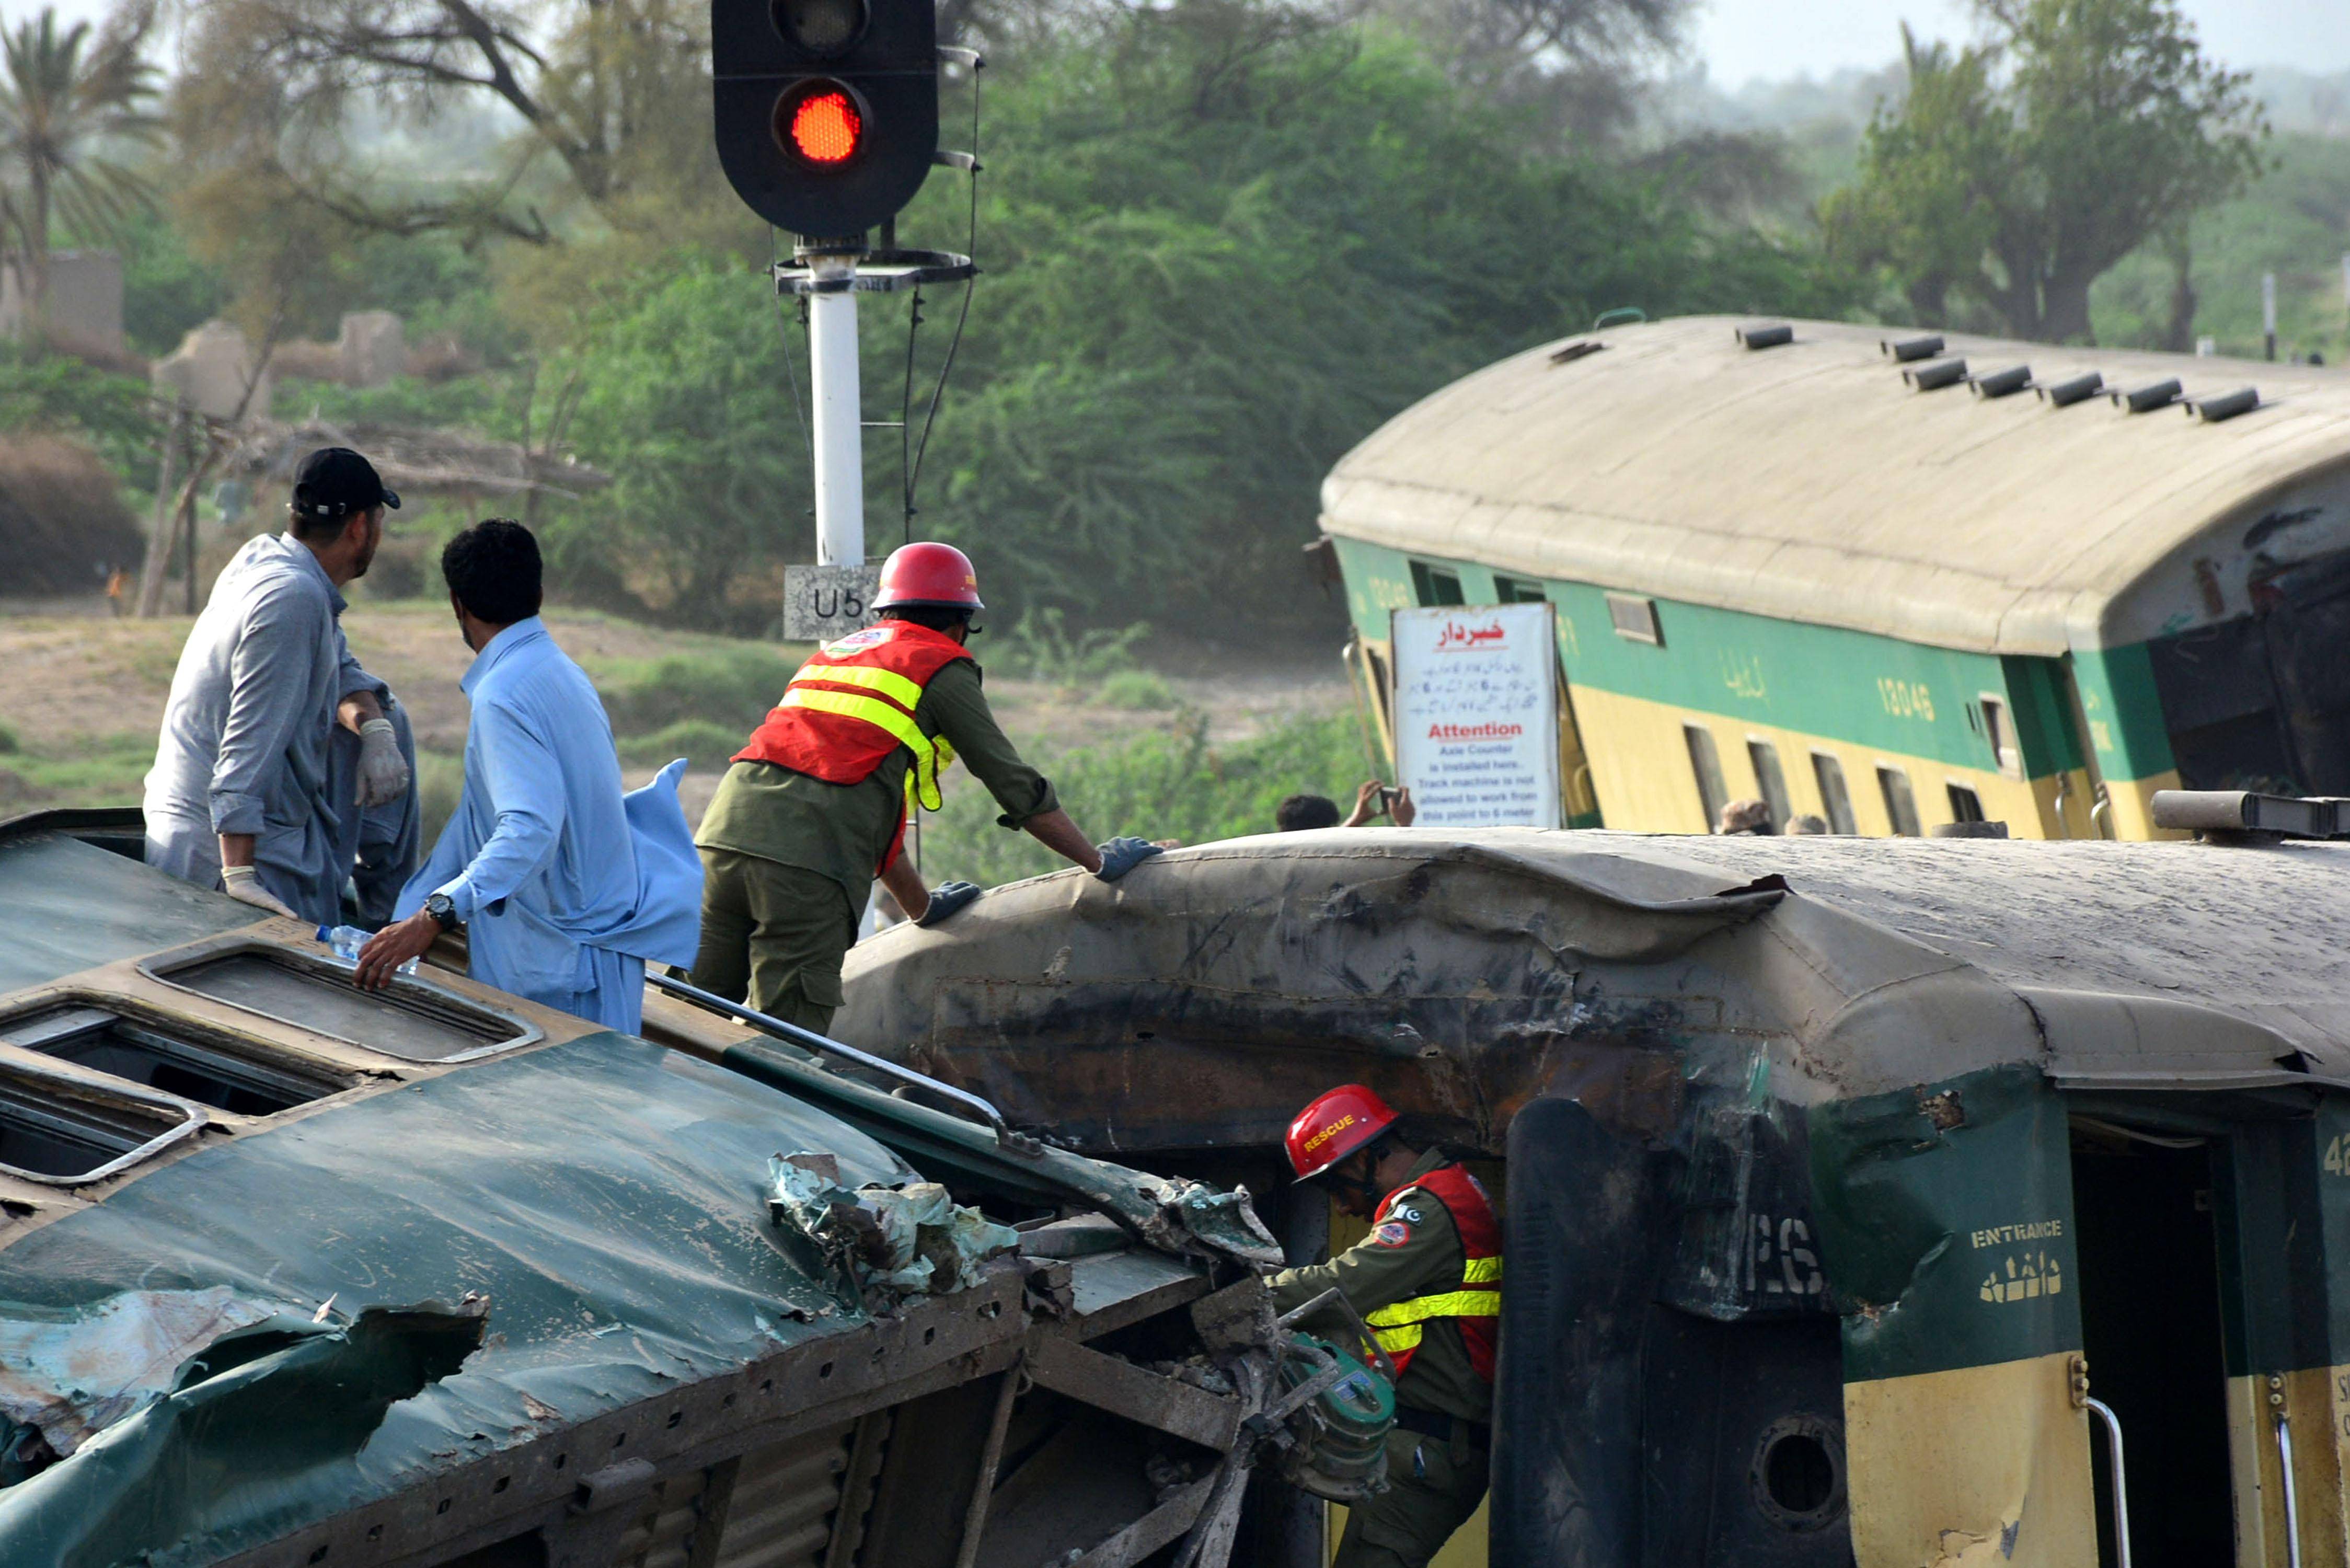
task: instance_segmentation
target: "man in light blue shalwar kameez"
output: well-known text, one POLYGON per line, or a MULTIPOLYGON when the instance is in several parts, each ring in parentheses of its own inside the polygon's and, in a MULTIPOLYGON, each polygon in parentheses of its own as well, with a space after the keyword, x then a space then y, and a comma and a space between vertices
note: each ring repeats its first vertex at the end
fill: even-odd
POLYGON ((359 983, 377 987, 442 930, 466 928, 472 979, 621 1031, 639 1029, 645 962, 691 963, 698 944, 702 870, 676 794, 681 758, 642 789, 625 794, 608 718, 588 678, 556 645, 539 618, 541 566, 535 540, 520 524, 493 519, 458 535, 444 550, 442 566, 463 633, 478 656, 460 684, 472 703, 462 800, 426 862, 399 896, 400 919, 370 939, 359 960, 359 983))

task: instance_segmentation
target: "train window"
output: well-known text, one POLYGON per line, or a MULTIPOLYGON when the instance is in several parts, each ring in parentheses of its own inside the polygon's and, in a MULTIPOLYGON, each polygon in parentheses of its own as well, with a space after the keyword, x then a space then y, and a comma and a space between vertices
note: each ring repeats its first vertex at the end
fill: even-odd
POLYGON ((1494 578, 1496 602, 1501 603, 1539 603, 1544 601, 1546 596, 1540 582, 1513 578, 1497 574, 1494 578))
POLYGON ((1378 710, 1382 728, 1392 728, 1392 716, 1390 708, 1391 686, 1388 662, 1378 648, 1366 644, 1363 651, 1369 671, 1371 691, 1378 710))
POLYGON ((1857 826, 1846 777, 1839 760, 1829 753, 1814 752, 1811 756, 1825 816, 1834 834, 1848 836, 1857 834, 1857 826))
POLYGON ((1749 740, 1748 750, 1761 795, 1769 808, 1773 832, 1783 832, 1791 814, 1790 796, 1784 774, 1774 745, 1767 741, 1749 740))
POLYGON ((274 1059, 176 1025, 160 1027, 100 1008, 74 1005, 14 1020, 0 1028, 0 1043, 77 1064, 82 1067, 237 1115, 268 1116, 352 1087, 354 1079, 283 1058, 274 1059))
POLYGON ((1409 566, 1417 600, 1421 607, 1458 606, 1466 603, 1459 574, 1451 569, 1432 566, 1414 560, 1409 566))
POLYGON ((1979 699, 1985 739, 2002 773, 2012 778, 2023 778, 2022 761, 2011 719, 2002 699, 1986 693, 1979 699))
POLYGON ((1688 722, 1684 727, 1687 744, 1705 819, 1707 831, 1712 831, 1720 823, 1728 794, 1714 739, 1710 731, 1701 725, 1688 722))
POLYGON ((1978 792, 1970 786, 1953 782, 1946 784, 1946 788, 1954 823, 1975 823, 1986 820, 1984 811, 1978 792))
POLYGON ((1612 626, 1617 634, 1628 639, 1661 647, 1660 629, 1653 600, 1643 597, 1609 592, 1605 595, 1612 626))
POLYGON ((222 952, 218 950, 143 967, 160 981, 303 1029, 406 1060, 432 1062, 464 1060, 536 1042, 542 1035, 536 1026, 452 993, 422 979, 399 979, 384 992, 362 992, 352 984, 348 971, 324 961, 271 947, 248 946, 222 952))
POLYGON ((102 1179, 195 1132, 204 1124, 203 1114, 182 1101, 127 1085, 114 1086, 7 1061, 0 1064, 0 1171, 46 1184, 68 1185, 102 1179))
POLYGON ((1910 780, 1903 769, 1879 764, 1877 772, 1882 795, 1893 832, 1898 836, 1922 836, 1922 830, 1910 780))

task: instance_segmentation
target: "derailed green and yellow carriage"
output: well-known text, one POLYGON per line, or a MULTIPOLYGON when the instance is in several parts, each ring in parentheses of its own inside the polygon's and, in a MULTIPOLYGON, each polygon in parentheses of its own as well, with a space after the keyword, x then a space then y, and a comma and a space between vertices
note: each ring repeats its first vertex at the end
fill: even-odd
MULTIPOLYGON (((853 955, 841 1034, 983 1094, 1083 1151, 1272 1187, 1286 1117, 1332 1083, 1363 1081, 1440 1134, 1503 1166, 1507 1258, 1490 1517, 1440 1561, 1641 1565, 2115 1564, 2123 1517, 2136 1563, 2344 1564, 2350 1388, 2350 848, 2328 845, 1643 837, 1622 834, 1353 830, 1241 840, 1172 853, 1108 889, 1066 875, 994 890, 944 931, 892 931, 853 955)), ((1324 1246, 1327 1216, 1312 1201, 1266 1215, 1296 1259, 1324 1246)))
POLYGON ((1276 1327, 1254 1272, 1271 1252, 1245 1197, 1104 1164, 885 1093, 800 1051, 667 1000, 650 1004, 646 1040, 598 1029, 429 966, 381 994, 360 993, 307 931, 140 866, 137 814, 56 814, 0 826, 0 1563, 11 1568, 110 1568, 114 1563, 458 1568, 1035 1568, 1183 1559, 1217 1568, 1260 1528, 1243 1509, 1257 1462, 1347 1490, 1348 1454, 1375 1453, 1386 1419, 1384 1384, 1276 1327))

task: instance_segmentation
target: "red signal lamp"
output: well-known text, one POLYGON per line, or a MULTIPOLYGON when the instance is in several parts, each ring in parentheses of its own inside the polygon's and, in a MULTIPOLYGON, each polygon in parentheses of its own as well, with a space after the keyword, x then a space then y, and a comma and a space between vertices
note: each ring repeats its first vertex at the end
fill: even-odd
POLYGON ((819 169, 839 169, 854 161, 864 144, 867 119, 853 91, 839 82, 819 80, 797 85, 777 100, 774 116, 776 141, 802 164, 819 169))

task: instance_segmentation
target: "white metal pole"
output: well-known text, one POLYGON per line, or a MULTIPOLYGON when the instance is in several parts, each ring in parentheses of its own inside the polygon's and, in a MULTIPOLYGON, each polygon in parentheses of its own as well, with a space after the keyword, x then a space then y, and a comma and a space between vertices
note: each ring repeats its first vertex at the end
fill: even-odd
MULTIPOLYGON (((809 296, 809 317, 817 561, 818 565, 862 565, 865 558, 860 382, 855 292, 845 286, 834 292, 816 292, 809 296)), ((813 257, 812 274, 818 283, 854 278, 855 261, 848 256, 813 257)))
POLYGON ((2265 358, 2272 361, 2276 358, 2277 331, 2276 275, 2272 273, 2263 273, 2262 280, 2262 295, 2265 358))

